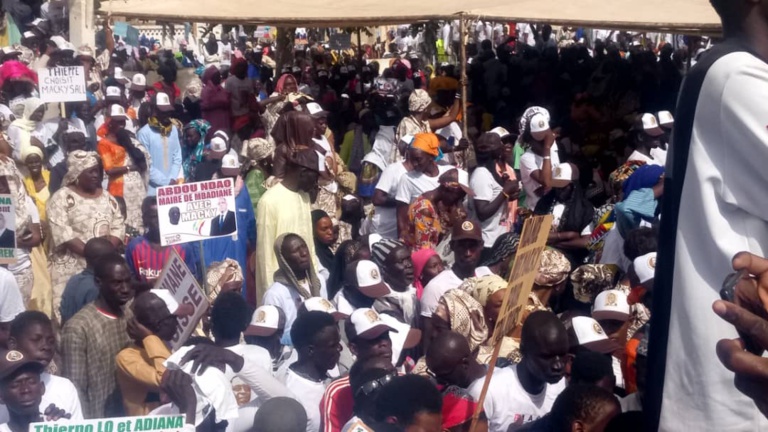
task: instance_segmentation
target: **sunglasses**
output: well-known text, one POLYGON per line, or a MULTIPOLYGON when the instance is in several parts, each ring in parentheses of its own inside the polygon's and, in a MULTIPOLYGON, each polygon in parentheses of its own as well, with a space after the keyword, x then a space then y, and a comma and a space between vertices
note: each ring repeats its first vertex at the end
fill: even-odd
POLYGON ((363 396, 368 396, 386 385, 399 375, 395 371, 380 378, 367 382, 358 388, 354 395, 357 396, 362 393, 363 396))

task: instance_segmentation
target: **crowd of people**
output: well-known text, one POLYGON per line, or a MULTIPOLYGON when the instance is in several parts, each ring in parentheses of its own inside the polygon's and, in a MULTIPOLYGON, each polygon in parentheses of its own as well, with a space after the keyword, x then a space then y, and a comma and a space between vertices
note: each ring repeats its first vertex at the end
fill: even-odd
MULTIPOLYGON (((9 232, 17 259, 0 272, 0 432, 28 432, 30 424, 43 421, 71 422, 128 416, 183 415, 185 431, 277 432, 454 431, 514 431, 642 431, 648 424, 647 378, 661 208, 678 91, 698 45, 677 50, 662 38, 658 44, 643 35, 530 25, 496 29, 479 21, 472 28, 466 81, 455 63, 454 23, 445 23, 437 43, 437 64, 417 47, 426 39, 402 30, 387 36, 384 59, 369 63, 370 48, 338 53, 312 41, 290 64, 276 66, 271 47, 235 31, 170 50, 143 37, 141 47, 127 46, 105 20, 100 49, 68 43, 60 4, 53 0, 30 10, 7 10, 14 28, 26 28, 18 44, 2 48, 0 71, 0 193, 13 197, 14 227, 0 217, 0 244, 9 232), (162 246, 157 194, 159 187, 226 178, 235 181, 235 208, 223 213, 202 242, 162 246), (525 220, 551 214, 546 248, 518 324, 497 327, 525 220), (200 283, 211 306, 179 349, 171 350, 180 322, 189 320, 194 308, 155 285, 172 253, 179 256, 200 283), (82 65, 88 78, 86 101, 47 105, 38 98, 38 68, 82 65), (467 85, 468 105, 462 107, 461 86, 467 85)), ((714 310, 732 322, 723 304, 714 310)))

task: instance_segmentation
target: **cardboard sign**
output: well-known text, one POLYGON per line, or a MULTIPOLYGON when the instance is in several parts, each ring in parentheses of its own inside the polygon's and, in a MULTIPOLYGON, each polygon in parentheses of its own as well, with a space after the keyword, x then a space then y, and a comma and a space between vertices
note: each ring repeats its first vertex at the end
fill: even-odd
POLYGON ((157 189, 159 225, 161 237, 161 246, 170 245, 219 237, 237 235, 237 223, 234 187, 234 180, 229 178, 161 187, 157 189))
POLYGON ((332 50, 345 50, 351 48, 351 35, 347 33, 337 33, 331 35, 329 41, 329 48, 332 50))
POLYGON ((37 70, 38 75, 40 99, 45 103, 71 102, 86 101, 86 80, 84 66, 64 66, 66 67, 42 68, 37 70))
POLYGON ((15 230, 16 224, 15 215, 15 206, 11 194, 0 194, 0 229, 3 233, 0 233, 0 264, 11 264, 16 262, 16 234, 15 230))
POLYGON ((173 350, 177 349, 183 345, 194 330, 198 322, 208 309, 210 304, 195 277, 174 249, 171 254, 162 271, 155 285, 155 289, 165 289, 171 292, 179 304, 190 304, 193 308, 192 315, 179 318, 176 331, 171 341, 173 350))
POLYGON ((132 432, 136 431, 153 432, 181 432, 184 425, 184 415, 167 415, 165 416, 144 416, 96 419, 90 420, 46 422, 34 423, 30 424, 29 428, 29 432, 67 432, 71 431, 86 432, 132 432))

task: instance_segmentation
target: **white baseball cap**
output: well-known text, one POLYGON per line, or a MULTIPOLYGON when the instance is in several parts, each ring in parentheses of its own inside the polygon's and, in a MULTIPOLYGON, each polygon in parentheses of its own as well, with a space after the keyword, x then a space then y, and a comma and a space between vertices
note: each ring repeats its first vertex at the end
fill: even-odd
POLYGON ((674 118, 672 114, 668 111, 661 111, 657 113, 658 120, 660 125, 664 127, 672 127, 674 124, 674 118))
POLYGON ((161 299, 165 304, 169 311, 172 315, 181 316, 187 316, 193 314, 193 305, 185 303, 180 305, 173 296, 171 292, 165 289, 151 289, 149 292, 161 299))
POLYGON ((495 134, 501 138, 503 139, 510 136, 510 132, 506 129, 502 127, 497 127, 490 130, 489 133, 495 134))
POLYGON ((416 346, 420 343, 422 336, 421 330, 412 327, 398 320, 391 315, 383 314, 379 314, 379 318, 386 324, 395 331, 390 331, 390 336, 392 348, 392 362, 396 368, 402 351, 416 346))
POLYGON ((305 300, 302 304, 303 308, 307 311, 319 311, 328 313, 332 315, 337 320, 346 318, 346 315, 338 311, 334 305, 328 300, 324 298, 320 297, 312 297, 305 300))
POLYGON ((164 111, 166 112, 175 110, 170 101, 169 97, 166 93, 162 92, 158 92, 156 95, 156 106, 160 111, 164 111))
POLYGON ((601 353, 610 353, 616 350, 620 346, 614 341, 609 339, 602 327, 594 318, 581 316, 577 316, 572 318, 571 324, 577 340, 578 345, 593 351, 601 353))
POLYGON ((241 166, 237 154, 229 153, 223 156, 221 166, 221 172, 226 176, 235 176, 239 174, 241 166))
POLYGON ((313 116, 318 115, 325 115, 329 114, 325 111, 323 109, 319 104, 313 102, 307 104, 306 107, 308 113, 313 116))
POLYGON ((215 136, 211 139, 210 146, 210 157, 217 159, 221 159, 228 152, 227 143, 225 139, 219 136, 215 136))
POLYGON ((573 166, 569 163, 561 163, 552 169, 552 188, 562 188, 572 183, 574 179, 575 170, 573 166))
POLYGON ((655 136, 659 136, 663 134, 663 130, 659 126, 658 122, 656 118, 653 114, 649 113, 642 114, 641 120, 643 129, 648 135, 655 136))
POLYGON ((104 95, 108 98, 112 97, 121 98, 121 91, 119 87, 115 86, 110 86, 106 88, 106 95, 104 95))
POLYGON ((549 131, 550 129, 549 119, 542 113, 535 113, 531 118, 529 122, 530 126, 530 130, 532 135, 534 139, 541 140, 545 137, 545 133, 549 131))
POLYGON ((354 311, 347 319, 345 323, 345 332, 348 340, 352 341, 358 338, 367 339, 374 339, 379 337, 385 332, 399 332, 396 328, 390 325, 381 318, 381 315, 371 308, 359 308, 354 311))
POLYGON ((622 291, 613 289, 602 292, 596 297, 592 312, 592 317, 596 320, 604 320, 608 319, 612 320, 627 321, 630 316, 630 306, 628 302, 628 296, 622 291))
POLYGON ((390 289, 383 281, 380 270, 374 262, 367 260, 360 260, 356 265, 356 273, 358 288, 363 295, 372 298, 377 298, 382 297, 390 293, 390 289))
POLYGON ((285 326, 285 320, 283 317, 283 322, 281 327, 281 311, 277 306, 271 305, 263 305, 256 309, 253 314, 250 324, 244 332, 244 335, 249 336, 270 336, 274 334, 279 330, 285 326))
POLYGON ((137 72, 133 77, 130 85, 129 86, 130 90, 137 91, 143 91, 147 89, 146 76, 137 72))
POLYGON ((121 105, 117 104, 113 104, 110 106, 109 117, 112 118, 123 118, 127 120, 128 118, 124 108, 121 105))
POLYGON ((125 84, 127 84, 131 82, 124 74, 122 69, 118 67, 114 67, 114 79, 119 82, 125 84))
POLYGON ((57 48, 57 49, 62 50, 68 49, 68 42, 61 36, 56 35, 50 37, 49 40, 55 44, 57 48))
POLYGON ((651 252, 636 258, 633 262, 634 269, 640 283, 644 283, 655 278, 656 261, 657 253, 655 252, 651 252))

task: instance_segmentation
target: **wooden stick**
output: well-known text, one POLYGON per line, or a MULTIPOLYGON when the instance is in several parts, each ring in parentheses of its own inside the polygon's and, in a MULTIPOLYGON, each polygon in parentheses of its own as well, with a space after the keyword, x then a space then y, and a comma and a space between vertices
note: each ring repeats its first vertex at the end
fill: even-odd
MULTIPOLYGON (((466 53, 467 33, 466 16, 462 14, 460 18, 460 50, 461 72, 461 84, 462 122, 463 136, 468 139, 467 136, 468 127, 467 108, 467 62, 466 53)), ((464 163, 463 169, 467 169, 467 150, 462 150, 462 159, 464 163)))

